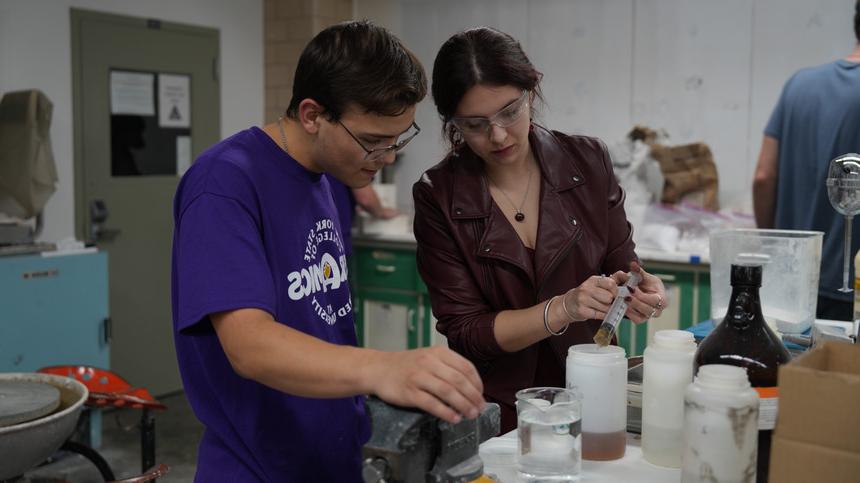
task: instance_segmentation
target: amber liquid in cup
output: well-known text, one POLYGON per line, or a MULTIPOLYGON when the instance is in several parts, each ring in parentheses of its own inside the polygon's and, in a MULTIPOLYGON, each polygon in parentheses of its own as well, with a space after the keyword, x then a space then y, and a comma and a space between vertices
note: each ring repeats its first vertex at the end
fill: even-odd
POLYGON ((583 433, 583 442, 582 451, 583 459, 595 461, 606 461, 619 459, 624 456, 626 447, 626 432, 624 431, 609 433, 583 433))

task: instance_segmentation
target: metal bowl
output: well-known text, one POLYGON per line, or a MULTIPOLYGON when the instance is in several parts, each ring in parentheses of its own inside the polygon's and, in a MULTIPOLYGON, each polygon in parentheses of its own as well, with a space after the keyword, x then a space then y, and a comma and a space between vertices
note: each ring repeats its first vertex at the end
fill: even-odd
POLYGON ((51 384, 60 391, 60 407, 51 414, 31 421, 0 428, 0 481, 19 476, 47 459, 70 437, 74 430, 83 405, 88 396, 88 390, 85 385, 71 378, 53 375, 36 373, 0 373, 0 380, 9 381, 27 381, 51 384))

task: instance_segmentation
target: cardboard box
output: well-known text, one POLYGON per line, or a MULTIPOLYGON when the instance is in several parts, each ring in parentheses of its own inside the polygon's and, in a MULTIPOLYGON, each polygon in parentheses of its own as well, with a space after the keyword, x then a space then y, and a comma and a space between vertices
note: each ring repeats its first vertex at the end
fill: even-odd
POLYGON ((790 363, 780 367, 778 376, 779 392, 779 412, 772 445, 769 478, 770 483, 839 483, 860 481, 860 346, 841 342, 827 342, 803 355, 790 363))

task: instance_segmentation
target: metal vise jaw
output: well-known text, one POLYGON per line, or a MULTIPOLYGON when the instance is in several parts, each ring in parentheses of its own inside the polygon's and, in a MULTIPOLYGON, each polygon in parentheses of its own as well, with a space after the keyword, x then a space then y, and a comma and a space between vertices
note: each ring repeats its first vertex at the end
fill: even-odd
POLYGON ((390 405, 374 397, 369 397, 365 403, 373 428, 371 438, 363 447, 363 458, 362 475, 365 483, 465 483, 481 477, 484 466, 478 454, 478 444, 497 435, 500 429, 500 409, 497 404, 488 403, 478 419, 473 420, 463 419, 460 423, 453 425, 419 410, 403 408, 390 405))

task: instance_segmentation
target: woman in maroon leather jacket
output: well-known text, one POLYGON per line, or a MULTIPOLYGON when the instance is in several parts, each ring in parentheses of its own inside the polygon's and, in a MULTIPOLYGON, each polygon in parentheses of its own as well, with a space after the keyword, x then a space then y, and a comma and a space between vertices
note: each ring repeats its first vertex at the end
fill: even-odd
MULTIPOLYGON (((432 94, 453 148, 443 161, 427 171, 414 186, 415 214, 414 230, 418 245, 418 268, 428 287, 438 330, 447 337, 450 347, 471 360, 481 372, 486 400, 501 404, 503 433, 516 427, 515 392, 526 387, 547 386, 564 387, 566 350, 573 344, 590 343, 628 270, 639 268, 623 206, 624 195, 615 178, 604 144, 595 138, 563 135, 531 123, 531 105, 540 95, 540 73, 532 66, 516 39, 487 27, 454 34, 441 48, 434 63, 432 94)), ((664 287, 658 278, 643 271, 644 279, 631 297, 627 317, 638 324, 661 313, 666 304, 664 287)))

